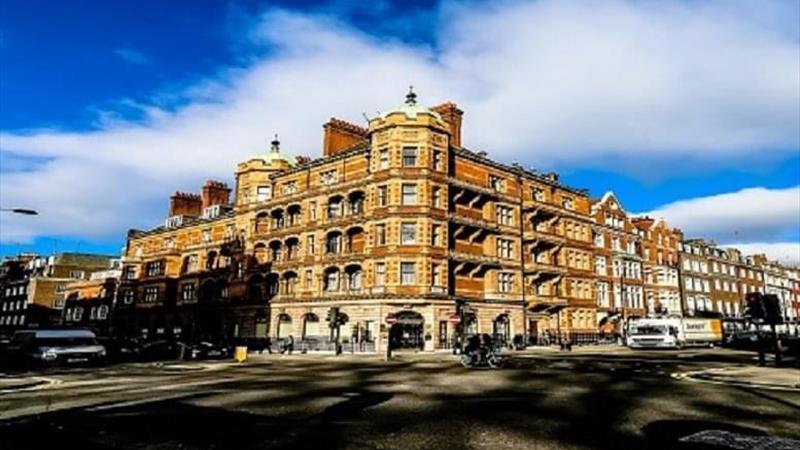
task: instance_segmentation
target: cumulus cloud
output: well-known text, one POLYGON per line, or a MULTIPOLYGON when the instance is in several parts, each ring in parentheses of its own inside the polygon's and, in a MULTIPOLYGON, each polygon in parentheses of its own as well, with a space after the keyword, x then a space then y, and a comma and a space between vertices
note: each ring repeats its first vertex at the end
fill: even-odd
POLYGON ((538 2, 448 3, 440 9, 435 43, 411 44, 398 39, 379 39, 332 17, 270 9, 246 33, 254 44, 271 49, 245 67, 225 68, 183 91, 154 93, 152 103, 123 101, 125 108, 138 107, 143 118, 129 122, 107 113, 94 131, 43 130, 0 133, 0 150, 15 161, 30 157, 38 163, 15 171, 4 167, 0 182, 0 203, 39 208, 44 213, 34 222, 3 216, 0 242, 57 234, 87 237, 122 235, 125 227, 160 222, 168 195, 174 188, 193 189, 206 177, 230 178, 235 163, 265 148, 273 133, 278 132, 287 152, 319 155, 322 125, 332 114, 355 122, 400 102, 408 84, 414 84, 426 104, 452 99, 465 109, 465 144, 487 150, 497 159, 548 166, 581 164, 610 155, 626 159, 666 158, 674 162, 699 154, 717 164, 735 164, 769 149, 773 155, 800 148, 800 98, 797 24, 784 18, 797 16, 791 3, 757 2, 744 14, 739 3, 573 2, 542 1, 538 2), (178 108, 163 107, 163 100, 176 96, 184 100, 178 108))
POLYGON ((665 218, 669 225, 682 229, 687 238, 698 237, 713 239, 724 245, 740 248, 745 254, 764 253, 775 259, 800 264, 800 242, 784 242, 788 239, 797 239, 796 235, 800 229, 800 186, 783 189, 749 188, 734 192, 677 201, 643 214, 653 217, 665 218))

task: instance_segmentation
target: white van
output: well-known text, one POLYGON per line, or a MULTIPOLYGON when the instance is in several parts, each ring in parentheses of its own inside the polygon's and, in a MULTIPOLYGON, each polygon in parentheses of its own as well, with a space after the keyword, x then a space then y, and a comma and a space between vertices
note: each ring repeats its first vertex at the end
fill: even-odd
POLYGON ((632 348, 681 348, 687 346, 713 346, 719 344, 722 340, 722 328, 720 319, 696 318, 644 318, 640 319, 633 319, 628 322, 626 332, 626 344, 632 348))

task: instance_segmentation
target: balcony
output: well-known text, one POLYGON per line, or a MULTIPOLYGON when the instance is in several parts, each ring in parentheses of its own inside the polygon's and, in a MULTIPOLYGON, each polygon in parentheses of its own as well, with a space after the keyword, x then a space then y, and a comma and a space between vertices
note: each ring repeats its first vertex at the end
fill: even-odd
POLYGON ((564 307, 568 306, 569 302, 566 298, 553 295, 531 295, 526 298, 526 306, 529 311, 541 313, 550 313, 555 312, 564 307))

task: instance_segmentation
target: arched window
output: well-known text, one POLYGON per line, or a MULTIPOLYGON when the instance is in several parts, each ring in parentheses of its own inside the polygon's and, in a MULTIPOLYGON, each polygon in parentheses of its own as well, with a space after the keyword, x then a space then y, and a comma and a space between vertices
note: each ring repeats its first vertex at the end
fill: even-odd
POLYGON ((255 259, 258 264, 265 264, 268 260, 268 256, 269 254, 267 250, 267 246, 263 243, 259 243, 254 246, 254 255, 255 259))
POLYGON ((364 253, 364 231, 362 227, 358 226, 347 230, 347 240, 346 251, 349 253, 364 253))
POLYGON ((215 251, 211 251, 207 253, 206 266, 207 270, 211 270, 215 268, 216 268, 217 252, 215 251))
POLYGON ((292 334, 292 321, 291 317, 287 314, 279 314, 279 315, 276 321, 278 325, 276 329, 278 338, 283 338, 287 337, 292 334))
POLYGON ((353 291, 360 291, 362 287, 362 283, 363 273, 362 269, 360 265, 351 265, 346 267, 347 281, 347 286, 348 290, 353 291))
POLYGON ((339 292, 339 270, 336 266, 326 269, 324 276, 324 290, 327 292, 339 292))
POLYGON ((298 255, 299 247, 299 240, 295 237, 291 237, 286 240, 286 260, 291 260, 295 259, 298 255))
POLYGON ((300 205, 292 205, 287 208, 289 226, 295 226, 300 224, 302 210, 300 205))
POLYGON ((337 218, 342 217, 343 213, 343 198, 337 195, 330 198, 328 204, 327 213, 328 211, 328 218, 337 218))
POLYGON ((350 214, 357 215, 362 214, 364 210, 364 200, 365 196, 363 191, 354 191, 348 195, 348 199, 350 214))
POLYGON ((284 227, 285 223, 284 213, 283 209, 277 209, 272 211, 271 215, 272 217, 272 221, 274 229, 280 229, 284 227))
POLYGON ((319 317, 315 314, 311 313, 304 314, 302 339, 315 338, 319 338, 322 334, 321 330, 319 317))
POLYGON ((341 253, 342 245, 342 236, 341 232, 337 231, 332 231, 327 234, 326 243, 326 253, 331 254, 337 254, 341 253))
POLYGON ((296 286, 298 279, 298 277, 296 273, 292 271, 288 271, 283 275, 283 279, 284 286, 283 290, 285 294, 294 294, 296 290, 296 286))
POLYGON ((270 257, 272 262, 277 262, 281 260, 282 248, 282 243, 278 240, 270 242, 270 257))

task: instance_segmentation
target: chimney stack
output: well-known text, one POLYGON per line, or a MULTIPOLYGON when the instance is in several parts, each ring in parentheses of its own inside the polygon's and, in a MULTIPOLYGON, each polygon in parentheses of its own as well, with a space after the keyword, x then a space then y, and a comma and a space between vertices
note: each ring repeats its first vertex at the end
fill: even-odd
POLYGON ((225 183, 208 179, 202 189, 202 207, 201 211, 211 206, 220 205, 228 205, 229 201, 229 197, 231 190, 225 183))
POLYGON ((463 111, 459 109, 455 103, 447 102, 430 108, 434 111, 440 114, 442 118, 450 127, 450 146, 457 148, 461 148, 461 131, 463 111))
POLYGON ((177 191, 170 197, 169 213, 168 217, 181 216, 199 217, 202 213, 202 200, 199 195, 177 191))
POLYGON ((350 147, 359 142, 367 139, 368 135, 368 130, 357 125, 335 118, 331 118, 328 122, 324 124, 323 151, 324 156, 330 156, 350 147))

